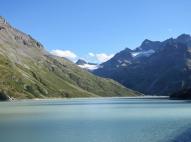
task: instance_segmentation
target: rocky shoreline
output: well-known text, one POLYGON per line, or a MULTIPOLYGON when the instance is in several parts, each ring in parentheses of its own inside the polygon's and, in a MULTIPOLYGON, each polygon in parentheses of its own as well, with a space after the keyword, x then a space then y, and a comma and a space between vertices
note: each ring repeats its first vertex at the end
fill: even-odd
POLYGON ((8 92, 4 90, 0 90, 0 101, 11 101, 16 99, 12 97, 11 97, 6 93, 8 92))
POLYGON ((174 99, 183 100, 191 100, 191 88, 187 89, 184 89, 176 92, 171 95, 170 94, 170 99, 174 99))

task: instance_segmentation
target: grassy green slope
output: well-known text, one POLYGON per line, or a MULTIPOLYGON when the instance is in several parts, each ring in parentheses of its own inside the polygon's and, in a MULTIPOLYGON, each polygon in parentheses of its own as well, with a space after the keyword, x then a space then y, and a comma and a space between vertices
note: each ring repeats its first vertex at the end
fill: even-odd
POLYGON ((94 75, 80 68, 71 62, 65 59, 58 57, 53 56, 46 52, 41 44, 29 36, 13 28, 8 25, 2 25, 6 28, 0 31, 0 80, 0 95, 5 94, 11 97, 18 98, 38 98, 61 97, 84 97, 107 96, 133 96, 140 94, 124 87, 116 82, 112 80, 101 78, 94 75))
POLYGON ((30 68, 23 66, 19 64, 14 64, 1 55, 0 57, 0 76, 1 80, 0 85, 1 90, 5 90, 11 96, 17 98, 34 98, 57 97, 82 97, 105 96, 132 96, 136 94, 133 90, 129 90, 122 86, 112 80, 105 79, 95 76, 90 73, 86 71, 81 69, 73 64, 63 60, 65 59, 58 59, 63 61, 61 62, 56 59, 48 57, 44 63, 40 63, 39 65, 34 62, 28 61, 28 65, 30 68))

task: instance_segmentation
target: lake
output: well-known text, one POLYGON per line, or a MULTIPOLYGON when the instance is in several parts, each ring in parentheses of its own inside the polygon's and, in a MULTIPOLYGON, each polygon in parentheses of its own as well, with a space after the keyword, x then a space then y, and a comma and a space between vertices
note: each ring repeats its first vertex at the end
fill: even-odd
POLYGON ((99 99, 98 97, 94 99, 71 99, 49 100, 28 100, 9 102, 0 102, 0 142, 160 142, 181 141, 180 139, 185 138, 188 142, 189 137, 184 135, 191 135, 190 131, 191 125, 191 103, 187 101, 180 101, 164 99, 144 99, 110 98, 99 99))

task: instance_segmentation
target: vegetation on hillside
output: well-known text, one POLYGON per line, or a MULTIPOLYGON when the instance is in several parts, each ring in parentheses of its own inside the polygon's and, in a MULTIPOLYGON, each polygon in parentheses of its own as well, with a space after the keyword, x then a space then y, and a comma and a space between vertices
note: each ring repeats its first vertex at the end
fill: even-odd
POLYGON ((0 98, 7 98, 12 97, 21 99, 26 98, 33 98, 66 97, 85 97, 108 96, 132 96, 140 94, 127 88, 126 88, 116 82, 112 80, 98 77, 78 67, 73 63, 63 58, 57 57, 49 54, 40 43, 35 40, 30 36, 23 33, 11 27, 8 23, 3 21, 4 22, 0 22, 0 31, 0 79, 1 77, 0 85, 0 98))

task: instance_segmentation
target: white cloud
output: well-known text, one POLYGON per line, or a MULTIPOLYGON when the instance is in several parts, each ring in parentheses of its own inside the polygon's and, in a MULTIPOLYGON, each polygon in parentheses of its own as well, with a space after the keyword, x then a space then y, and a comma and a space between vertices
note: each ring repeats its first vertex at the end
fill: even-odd
POLYGON ((109 55, 104 53, 99 53, 101 54, 97 54, 95 55, 98 61, 101 62, 105 62, 112 58, 114 55, 112 54, 109 55))
POLYGON ((77 57, 78 56, 74 53, 68 50, 64 50, 56 49, 57 50, 52 50, 50 53, 56 56, 63 57, 64 57, 71 60, 75 60, 77 57))
MULTIPOLYGON (((100 53, 98 54, 90 52, 89 54, 88 52, 88 56, 84 59, 89 62, 98 62, 100 63, 105 62, 112 58, 115 55, 113 54, 100 53)), ((68 58, 66 59, 69 59, 74 62, 78 59, 81 58, 79 59, 83 59, 83 58, 78 56, 73 52, 69 50, 65 50, 55 49, 56 50, 51 50, 50 53, 56 56, 68 58)))
POLYGON ((88 55, 92 57, 95 57, 95 54, 90 52, 88 55))
POLYGON ((94 70, 98 68, 98 65, 95 65, 86 64, 82 65, 77 65, 80 67, 85 69, 94 70))

